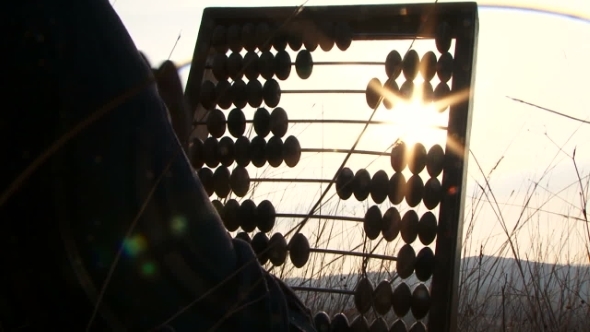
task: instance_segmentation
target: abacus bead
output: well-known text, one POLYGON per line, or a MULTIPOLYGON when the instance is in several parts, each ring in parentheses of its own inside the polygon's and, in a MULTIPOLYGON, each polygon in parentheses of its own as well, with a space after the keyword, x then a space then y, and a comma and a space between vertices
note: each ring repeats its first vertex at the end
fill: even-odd
POLYGON ((265 147, 266 149, 266 140, 260 136, 255 136, 251 141, 250 147, 250 151, 251 161, 254 166, 260 168, 264 166, 266 162, 265 147))
POLYGON ((382 226, 382 230, 383 238, 388 242, 393 241, 398 235, 400 231, 401 216, 398 210, 394 207, 390 207, 384 214, 382 219, 383 221, 382 226))
POLYGON ((376 109, 379 105, 381 97, 381 93, 382 85, 379 79, 375 78, 372 78, 367 85, 365 94, 366 96, 366 101, 368 106, 372 109, 376 109))
POLYGON ((300 268, 304 266, 307 262, 309 258, 310 252, 310 247, 308 239, 301 233, 296 233, 293 237, 289 243, 290 257, 292 263, 295 267, 300 268))
POLYGON ((236 53, 241 51, 242 49, 241 38, 241 27, 236 24, 232 24, 227 30, 227 44, 229 48, 231 51, 236 53))
POLYGON ((384 317, 378 317, 380 318, 376 318, 371 325, 370 330, 372 332, 388 332, 388 328, 387 324, 383 318, 384 317))
POLYGON ((335 43, 334 36, 334 27, 333 23, 329 22, 322 22, 319 27, 319 45, 321 49, 325 52, 329 52, 333 48, 335 43))
POLYGON ((278 26, 275 26, 275 32, 274 37, 272 43, 273 48, 277 51, 281 51, 286 49, 288 42, 288 37, 287 33, 284 28, 280 25, 276 25, 278 26))
POLYGON ((271 115, 266 108, 258 108, 254 115, 253 121, 254 127, 255 132, 258 136, 265 137, 269 134, 271 129, 270 120, 271 115))
POLYGON ((289 77, 291 70, 292 63, 290 58, 289 53, 283 50, 276 53, 275 58, 275 65, 274 63, 275 73, 276 77, 280 80, 285 80, 289 77))
POLYGON ((217 167, 219 165, 218 150, 218 140, 214 137, 208 137, 203 143, 203 154, 205 163, 208 167, 213 168, 217 167))
POLYGON ((371 180, 370 188, 371 187, 370 191, 371 197, 374 202, 378 204, 382 203, 387 197, 389 184, 389 178, 384 170, 380 170, 374 174, 371 180))
POLYGON ((271 80, 275 73, 275 64, 274 55, 269 51, 265 51, 259 56, 258 63, 258 69, 261 76, 266 80, 271 80))
POLYGON ((215 107, 216 101, 215 88, 215 84, 208 80, 201 85, 201 89, 199 93, 199 100, 202 106, 207 110, 213 109, 215 107))
POLYGON ((414 82, 412 81, 408 80, 404 82, 400 88, 400 94, 399 92, 400 98, 401 98, 406 102, 410 102, 413 96, 414 92, 414 82))
POLYGON ((298 76, 302 79, 306 79, 310 77, 312 73, 313 69, 313 61, 312 56, 309 50, 302 50, 298 52, 295 65, 298 76))
POLYGON ((265 201, 260 202, 257 207, 258 225, 258 229, 262 232, 270 232, 275 225, 276 217, 276 211, 272 203, 268 200, 263 200, 265 201))
POLYGON ((277 81, 273 79, 266 81, 263 87, 263 98, 266 105, 270 107, 275 107, 279 104, 281 96, 281 90, 279 85, 277 81))
POLYGON ((212 63, 212 72, 217 81, 226 80, 230 77, 229 76, 227 68, 227 60, 228 60, 226 55, 222 53, 218 53, 214 55, 212 63))
POLYGON ((358 315, 351 323, 349 332, 369 332, 369 324, 366 318, 367 317, 361 316, 363 315, 358 315))
POLYGON ((244 197, 248 192, 250 188, 250 175, 248 175, 248 171, 245 167, 239 166, 232 171, 230 179, 230 183, 232 190, 236 196, 240 197, 244 197))
POLYGON ((253 237, 251 243, 252 247, 258 258, 259 262, 263 265, 268 262, 268 252, 267 247, 268 249, 269 240, 268 236, 264 232, 259 232, 253 237))
POLYGON ((349 326, 349 322, 347 316, 342 313, 338 313, 333 317, 331 327, 331 331, 334 332, 348 332, 350 328, 349 326))
POLYGON ((406 143, 402 142, 397 143, 392 149, 390 156, 390 161, 391 165, 395 172, 402 172, 407 164, 406 143))
POLYGON ((230 108, 233 102, 232 97, 231 88, 231 84, 226 80, 222 80, 217 83, 215 90, 215 94, 217 98, 217 103, 220 108, 225 109, 230 108))
POLYGON ((419 284, 414 290, 412 294, 411 305, 411 309, 413 316, 417 319, 421 319, 425 317, 430 309, 431 301, 430 293, 427 287, 423 284, 419 284))
POLYGON ((419 65, 420 61, 418 53, 413 49, 409 51, 404 57, 403 62, 403 73, 405 78, 409 81, 413 81, 416 77, 419 69, 419 65))
POLYGON ((257 80, 250 80, 247 84, 247 86, 248 104, 253 108, 257 108, 257 107, 261 106, 263 99, 263 87, 261 83, 257 80))
POLYGON ((401 319, 396 319, 392 325, 389 332, 407 332, 407 327, 405 322, 401 319))
POLYGON ((303 31, 303 43, 307 51, 312 52, 316 50, 319 44, 319 37, 318 30, 314 22, 309 22, 304 26, 303 31))
POLYGON ((355 306, 359 313, 363 314, 367 313, 370 309, 372 304, 373 291, 373 287, 368 279, 363 277, 357 284, 354 290, 354 300, 355 306))
POLYGON ((259 63, 259 57, 257 53, 253 52, 248 52, 244 57, 243 61, 244 67, 244 74, 248 80, 256 80, 259 76, 259 71, 258 67, 259 63))
POLYGON ((256 50, 257 45, 256 44, 256 36, 255 32, 256 28, 254 24, 249 22, 243 25, 241 31, 241 42, 243 46, 246 50, 251 52, 256 50))
POLYGON ((283 154, 284 152, 283 158, 287 166, 292 168, 296 166, 300 160, 301 154, 301 149, 300 144, 298 140, 295 136, 289 136, 285 141, 283 147, 283 154))
POLYGON ((229 77, 233 80, 242 79, 243 77, 243 58, 241 54, 239 53, 231 53, 229 57, 228 58, 227 65, 227 69, 229 77))
POLYGON ((403 282, 396 286, 393 292, 392 301, 392 305, 394 312, 397 316, 401 318, 405 316, 410 310, 412 293, 410 289, 405 282, 403 282))
POLYGON ((364 220, 363 227, 366 234, 369 239, 374 240, 378 237, 381 231, 382 225, 382 215, 380 210, 378 206, 374 205, 368 209, 365 215, 364 220))
POLYGON ((392 304, 392 300, 393 292, 390 284, 388 280, 382 280, 377 286, 374 291, 373 301, 375 310, 378 314, 382 315, 386 315, 390 311, 392 304))
POLYGON ((250 142, 248 138, 244 136, 240 136, 235 142, 234 144, 235 156, 235 160, 238 166, 247 167, 250 163, 250 142))
POLYGON ((420 219, 418 227, 418 235, 420 240, 423 245, 428 245, 432 243, 436 237, 437 233, 437 223, 436 216, 431 212, 429 211, 422 215, 420 219))
POLYGON ((402 218, 400 225, 400 230, 403 241, 408 244, 412 244, 418 236, 419 220, 417 213, 413 210, 408 210, 402 218))
POLYGON ((206 123, 207 129, 211 135, 216 138, 220 138, 225 133, 226 129, 226 119, 225 115, 220 109, 214 109, 208 112, 207 119, 206 123))
POLYGON ((445 53, 449 51, 451 45, 452 37, 452 30, 450 25, 446 22, 441 22, 437 27, 435 34, 435 42, 437 49, 440 53, 445 53))
POLYGON ((218 155, 221 165, 228 167, 232 165, 234 161, 234 141, 229 137, 225 136, 219 140, 218 145, 218 155))
POLYGON ((271 39, 270 41, 271 34, 269 25, 265 22, 261 22, 257 24, 255 32, 256 43, 258 48, 262 51, 266 51, 270 50, 271 44, 271 39))
POLYGON ((423 247, 419 252, 416 259, 415 274, 418 280, 425 282, 430 279, 432 275, 435 261, 435 257, 433 252, 430 247, 423 247))
POLYGON ((241 109, 235 108, 228 114, 227 123, 228 130, 233 137, 238 138, 244 134, 246 126, 246 119, 244 114, 241 109))
POLYGON ((211 46, 219 53, 226 53, 228 49, 226 36, 227 34, 227 29, 225 26, 221 25, 217 25, 214 29, 212 35, 211 42, 211 46))
POLYGON ((396 105, 397 99, 398 97, 399 99, 399 88, 394 78, 389 78, 385 83, 383 87, 384 89, 383 104, 386 109, 390 110, 396 105))
POLYGON ((231 190, 230 183, 230 173, 226 166, 219 166, 215 171, 213 175, 214 186, 214 190, 217 196, 224 198, 228 196, 231 190))
POLYGON ((247 105, 248 97, 248 93, 246 84, 243 80, 239 79, 235 80, 232 86, 231 91, 233 102, 235 107, 242 109, 247 105))
POLYGON ((426 167, 428 172, 431 177, 437 177, 442 171, 444 163, 444 156, 445 154, 443 149, 440 145, 436 144, 436 145, 432 146, 428 152, 427 157, 427 163, 426 167))
POLYGON ((215 187, 214 189, 213 173, 211 169, 207 168, 200 168, 197 173, 200 181, 203 186, 204 189, 208 196, 211 196, 214 192, 215 187))
POLYGON ((299 21, 294 21, 290 26, 288 38, 288 44, 290 48, 294 51, 299 51, 303 44, 303 27, 299 21))
POLYGON ((354 174, 350 168, 346 167, 339 172, 336 182, 336 190, 338 195, 341 199, 346 200, 352 196, 353 192, 353 188, 354 174))
POLYGON ((416 143, 413 147, 411 156, 408 161, 408 167, 412 173, 412 174, 416 175, 420 173, 425 168, 427 159, 427 153, 426 149, 422 143, 416 143))
POLYGON ((275 136, 279 137, 283 137, 287 133, 288 127, 288 116, 286 111, 281 107, 276 107, 270 115, 270 125, 271 131, 275 136))
POLYGON ((349 24, 345 22, 340 22, 335 25, 335 41, 338 48, 342 51, 346 51, 350 46, 352 42, 352 31, 349 24))
POLYGON ((400 204, 404 198, 406 193, 406 181, 404 175, 400 172, 396 172, 391 176, 389 183, 389 189, 388 196, 391 203, 395 205, 400 204))
POLYGON ((406 279, 411 276, 414 271, 414 268, 416 256, 415 252, 411 245, 406 244, 399 250, 398 257, 396 263, 396 268, 397 272, 401 279, 406 279))
POLYGON ((363 201, 369 196, 370 190, 370 185, 371 177, 369 173, 366 169, 359 169, 355 174, 353 182, 354 194, 355 198, 359 201, 363 201))
POLYGON ((247 199, 241 203, 238 215, 241 221, 241 228, 246 232, 251 232, 255 230, 257 225, 256 205, 251 199, 247 199))
POLYGON ((228 200, 223 209, 223 218, 224 224, 227 230, 231 232, 235 231, 240 227, 238 215, 239 207, 239 203, 234 199, 228 200))
POLYGON ((406 202, 410 207, 414 207, 418 205, 422 200, 424 192, 424 183, 419 175, 412 175, 407 181, 406 186, 406 190, 405 194, 406 202))
POLYGON ((314 317, 314 324, 318 332, 329 332, 330 330, 331 320, 329 316, 326 312, 322 311, 319 311, 314 317))
POLYGON ((236 234, 235 239, 239 239, 248 243, 249 244, 251 243, 251 239, 247 232, 240 232, 236 234))
POLYGON ((420 71, 422 76, 425 81, 429 81, 433 79, 433 78, 436 74, 437 58, 433 51, 427 51, 423 56, 420 63, 420 71))
POLYGON ((453 57, 450 53, 446 52, 441 55, 438 60, 436 68, 438 77, 440 81, 445 83, 449 81, 452 75, 454 63, 453 57))
POLYGON ((385 66, 385 70, 387 77, 395 80, 399 76, 402 71, 403 67, 403 61, 401 56, 397 50, 393 50, 386 56, 385 66))
POLYGON ((265 147, 265 152, 266 158, 270 166, 275 168, 280 166, 283 161, 283 142, 281 138, 277 136, 274 136, 270 138, 265 147))
POLYGON ((269 254, 268 252, 269 259, 274 266, 279 266, 283 265, 286 260, 288 253, 288 245, 284 237, 281 233, 276 233, 269 239, 269 254))

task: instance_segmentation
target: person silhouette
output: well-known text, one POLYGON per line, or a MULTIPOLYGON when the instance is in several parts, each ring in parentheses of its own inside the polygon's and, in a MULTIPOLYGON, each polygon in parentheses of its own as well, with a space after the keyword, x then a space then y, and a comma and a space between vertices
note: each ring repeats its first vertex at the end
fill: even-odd
POLYGON ((286 284, 263 269, 247 242, 230 238, 190 164, 170 121, 166 105, 159 94, 153 73, 138 51, 120 19, 107 0, 10 1, 1 15, 4 66, 2 78, 3 107, 0 113, 0 147, 3 155, 0 179, 0 254, 3 273, 0 300, 0 323, 3 330, 25 329, 42 330, 53 328, 94 331, 114 330, 239 331, 315 331, 310 312, 286 284))

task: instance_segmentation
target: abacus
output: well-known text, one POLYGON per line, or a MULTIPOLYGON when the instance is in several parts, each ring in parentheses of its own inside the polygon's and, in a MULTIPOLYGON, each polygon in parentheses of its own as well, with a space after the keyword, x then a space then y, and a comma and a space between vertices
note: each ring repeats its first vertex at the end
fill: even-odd
POLYGON ((251 8, 208 8, 204 10, 185 93, 194 117, 188 152, 192 164, 219 213, 229 234, 249 242, 263 266, 284 272, 288 264, 301 271, 314 256, 355 257, 362 261, 362 268, 353 288, 312 286, 304 283, 291 285, 297 292, 330 293, 350 297, 356 311, 351 318, 341 312, 331 316, 319 309, 314 318, 319 331, 370 330, 377 331, 453 331, 456 323, 458 272, 461 246, 464 191, 471 119, 472 97, 478 26, 476 3, 429 4, 251 8), (351 236, 342 243, 349 247, 341 250, 321 244, 336 236, 319 236, 311 224, 319 229, 328 224, 333 228, 338 224, 354 224, 362 239, 356 247, 351 236), (371 62, 348 59, 328 62, 330 53, 338 52, 342 56, 355 47, 369 42, 378 42, 387 45, 374 52, 362 47, 355 52, 376 57, 371 62), (396 129, 373 129, 396 125, 395 115, 404 119, 401 130, 422 133, 420 126, 437 133, 429 136, 432 142, 408 141, 409 134, 395 137, 396 129), (367 273, 368 263, 396 264, 376 286, 367 273), (367 167, 354 170, 349 161, 357 157, 368 165, 385 160, 391 170, 379 169, 371 174, 367 167), (328 88, 314 88, 314 79, 327 78, 320 71, 345 67, 342 80, 315 81, 328 88), (318 136, 328 127, 333 129, 331 146, 317 147, 318 136), (361 148, 361 139, 371 132, 381 132, 365 150, 361 148), (352 75, 351 67, 361 68, 361 74, 350 83, 345 78, 352 75), (396 241, 400 244, 393 255, 383 249, 396 241), (324 169, 323 157, 327 156, 337 163, 324 169), (332 98, 323 104, 321 114, 315 106, 323 98, 332 98), (332 87, 339 84, 356 84, 356 89, 332 87), (369 148, 385 142, 386 149, 369 148), (306 212, 296 213, 295 203, 306 212), (403 317, 414 317, 410 326, 403 317), (432 50, 420 52, 419 44, 432 50), (303 130, 296 134, 290 133, 298 126, 303 130), (317 174, 313 176, 298 176, 304 172, 317 174), (292 77, 298 82, 289 89, 292 77), (316 56, 328 61, 313 61, 316 56), (315 134, 306 130, 316 128, 315 134))

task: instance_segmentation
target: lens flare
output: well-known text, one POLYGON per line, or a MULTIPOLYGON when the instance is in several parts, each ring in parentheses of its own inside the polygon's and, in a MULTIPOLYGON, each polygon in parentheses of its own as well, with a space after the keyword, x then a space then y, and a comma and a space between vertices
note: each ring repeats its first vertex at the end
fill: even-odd
POLYGON ((149 277, 149 276, 153 276, 156 272, 157 268, 154 262, 145 262, 141 267, 141 271, 142 275, 149 277))
POLYGON ((176 235, 181 235, 185 233, 187 226, 187 219, 183 216, 179 216, 180 215, 173 217, 173 218, 170 225, 172 233, 176 235))
POLYGON ((142 234, 138 234, 124 240, 123 245, 123 251, 126 256, 132 258, 136 257, 141 253, 147 248, 147 240, 142 234))

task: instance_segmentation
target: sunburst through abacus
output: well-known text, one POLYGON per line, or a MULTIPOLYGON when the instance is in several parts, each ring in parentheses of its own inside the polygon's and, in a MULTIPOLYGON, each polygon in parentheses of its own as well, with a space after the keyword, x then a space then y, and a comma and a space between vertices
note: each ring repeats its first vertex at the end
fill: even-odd
MULTIPOLYGON (((187 88, 187 95, 195 112, 194 131, 189 147, 190 160, 230 235, 250 243, 261 264, 270 269, 285 271, 287 264, 302 270, 315 255, 349 255, 363 259, 363 267, 352 288, 342 289, 297 285, 292 288, 302 292, 331 292, 350 296, 357 313, 353 318, 339 312, 331 317, 320 309, 314 319, 319 331, 369 330, 374 331, 447 331, 452 323, 457 262, 456 257, 461 217, 465 148, 468 143, 471 100, 470 92, 477 26, 476 6, 470 3, 455 4, 372 6, 281 8, 205 9, 187 88), (301 95, 300 100, 312 100, 319 94, 349 94, 364 101, 367 120, 371 111, 410 114, 417 108, 426 108, 443 115, 447 123, 437 128, 446 132, 445 140, 433 144, 390 137, 390 147, 387 151, 351 150, 331 147, 315 148, 302 146, 300 133, 291 132, 295 125, 353 124, 366 125, 367 121, 348 119, 325 120, 284 103, 286 96, 301 95), (294 213, 280 210, 274 195, 260 189, 261 184, 286 183, 284 190, 296 190, 293 184, 324 188, 333 182, 331 200, 357 204, 364 214, 294 213), (283 89, 294 74, 303 82, 313 79, 316 68, 338 65, 381 66, 382 77, 366 77, 365 89, 350 90, 328 89, 283 89), (330 170, 325 178, 285 178, 280 176, 283 169, 294 171, 310 166, 302 164, 307 155, 328 154, 364 154, 388 160, 389 168, 371 170, 346 164, 330 170), (432 49, 423 53, 414 47, 389 49, 379 62, 345 61, 314 61, 314 52, 346 51, 358 41, 419 39, 432 49), (364 246, 343 250, 320 247, 321 240, 308 227, 292 232, 301 222, 310 218, 334 222, 362 224, 364 246), (388 277, 376 282, 367 276, 366 265, 369 260, 394 262, 388 277), (386 253, 380 245, 400 241, 400 247, 395 254, 386 253), (404 318, 411 314, 413 321, 410 326, 404 318)), ((316 195, 301 188, 301 195, 316 195)), ((355 136, 341 130, 337 135, 355 136)), ((414 115, 412 126, 421 120, 414 115)), ((375 120, 368 125, 383 123, 375 120)))

